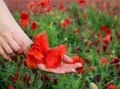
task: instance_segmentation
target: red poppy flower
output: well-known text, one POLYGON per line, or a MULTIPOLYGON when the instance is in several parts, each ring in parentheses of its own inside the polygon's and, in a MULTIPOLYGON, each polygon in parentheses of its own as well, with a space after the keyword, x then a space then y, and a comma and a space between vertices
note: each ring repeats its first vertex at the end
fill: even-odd
POLYGON ((44 8, 49 4, 49 0, 41 0, 43 1, 38 1, 37 4, 37 6, 42 6, 40 7, 44 8))
POLYGON ((15 89, 10 85, 9 84, 7 89, 15 89))
POLYGON ((116 89, 116 86, 111 84, 107 86, 107 89, 116 89))
POLYGON ((38 8, 34 8, 33 11, 35 14, 38 14, 40 10, 38 8))
POLYGON ((31 68, 35 68, 37 64, 39 64, 43 63, 43 61, 44 55, 41 53, 41 49, 37 47, 31 47, 27 53, 26 56, 26 62, 27 66, 31 68))
POLYGON ((45 6, 45 5, 43 1, 39 1, 38 3, 37 1, 37 6, 41 6, 43 9, 45 6))
POLYGON ((108 61, 105 57, 101 57, 100 60, 102 64, 104 64, 108 63, 108 61))
POLYGON ((64 9, 64 5, 60 3, 58 6, 58 9, 59 11, 64 9))
POLYGON ((81 7, 82 6, 86 4, 86 0, 79 0, 78 3, 81 7))
POLYGON ((89 66, 90 71, 94 71, 94 68, 91 66, 89 66))
POLYGON ((85 20, 87 16, 86 13, 83 13, 83 14, 82 16, 85 20))
POLYGON ((20 15, 20 22, 23 28, 25 28, 29 20, 29 15, 25 12, 23 11, 20 15))
POLYGON ((115 11, 111 10, 113 11, 108 11, 108 14, 111 15, 115 15, 115 11))
POLYGON ((45 52, 49 49, 48 44, 48 40, 46 34, 46 32, 45 31, 41 32, 41 33, 36 35, 35 37, 34 35, 34 44, 33 42, 32 46, 35 46, 40 48, 42 53, 47 53, 45 52))
POLYGON ((33 6, 34 8, 35 2, 31 1, 28 5, 28 10, 32 10, 33 6))
POLYGON ((61 65, 61 60, 63 56, 66 52, 66 48, 62 43, 61 45, 53 48, 47 51, 45 61, 46 68, 52 68, 50 67, 55 68, 61 65))
POLYGON ((23 20, 21 21, 26 20, 28 21, 29 19, 29 15, 25 12, 23 11, 20 15, 20 20, 23 20))
POLYGON ((62 28, 66 27, 67 25, 71 24, 71 23, 70 19, 66 19, 68 18, 65 19, 60 21, 59 24, 62 28))
POLYGON ((101 9, 106 10, 104 9, 110 8, 110 6, 108 2, 103 2, 101 5, 101 9))
POLYGON ((37 26, 36 22, 34 21, 33 20, 30 24, 30 28, 33 30, 36 30, 37 26))
POLYGON ((50 12, 52 10, 52 6, 48 6, 46 9, 46 12, 50 12))
POLYGON ((105 35, 107 36, 103 37, 101 41, 104 42, 108 42, 106 43, 110 42, 111 38, 111 35, 105 35))
POLYGON ((71 23, 70 19, 66 19, 68 18, 64 19, 64 23, 67 24, 71 24, 71 23))
POLYGON ((49 48, 48 47, 47 37, 45 36, 46 34, 46 32, 44 31, 39 34, 35 36, 34 35, 34 40, 33 44, 32 44, 30 49, 28 51, 26 55, 26 64, 31 68, 35 68, 37 64, 45 63, 44 62, 43 58, 44 59, 45 52, 46 53, 49 48))
POLYGON ((100 37, 101 37, 101 33, 99 32, 97 32, 97 36, 100 37))
POLYGON ((53 13, 53 16, 56 17, 58 15, 55 13, 53 13))
POLYGON ((104 25, 100 25, 99 29, 101 30, 105 30, 106 27, 104 25))
POLYGON ((77 69, 77 72, 80 73, 83 71, 84 62, 83 59, 78 56, 74 56, 72 57, 73 63, 80 62, 82 65, 82 67, 77 69))
POLYGON ((48 43, 46 35, 46 32, 45 31, 35 36, 34 37, 34 41, 32 45, 31 46, 31 47, 26 54, 26 65, 27 63, 28 67, 33 68, 35 68, 37 64, 39 64, 44 63, 46 67, 47 68, 56 67, 60 66, 62 58, 66 51, 66 47, 62 44, 59 46, 51 49, 48 47, 48 43))
POLYGON ((21 20, 21 24, 22 28, 25 28, 27 25, 28 21, 27 20, 23 20, 22 22, 21 20))
POLYGON ((105 31, 106 35, 110 35, 111 33, 111 32, 110 28, 105 28, 105 31))

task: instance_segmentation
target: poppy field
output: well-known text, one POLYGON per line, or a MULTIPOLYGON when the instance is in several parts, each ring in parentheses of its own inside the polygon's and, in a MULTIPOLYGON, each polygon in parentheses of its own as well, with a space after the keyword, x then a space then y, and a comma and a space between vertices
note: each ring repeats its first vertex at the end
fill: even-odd
MULTIPOLYGON (((45 44, 45 46, 49 44, 49 48, 59 47, 54 49, 55 50, 61 49, 60 54, 61 56, 65 50, 67 55, 73 59, 77 60, 77 62, 81 62, 83 66, 81 69, 77 69, 75 73, 61 74, 57 74, 45 72, 35 68, 35 63, 28 64, 25 59, 28 57, 24 55, 19 55, 14 58, 12 62, 6 62, 1 56, 0 59, 0 89, 120 89, 120 1, 114 0, 110 4, 109 0, 106 0, 99 2, 99 0, 96 0, 89 5, 86 0, 82 0, 66 2, 65 4, 61 3, 54 4, 50 4, 48 0, 41 0, 37 2, 31 2, 26 6, 27 10, 20 12, 14 12, 13 16, 26 34, 34 41, 38 34, 42 34, 46 35, 48 42, 40 45, 40 50, 45 44)), ((50 54, 48 59, 44 59, 47 60, 46 65, 48 68, 52 65, 49 60, 53 61, 52 60, 54 53, 54 51, 50 51, 53 52, 50 54)), ((37 44, 34 44, 30 47, 32 48, 36 47, 37 44)), ((55 67, 60 65, 58 62, 55 67)), ((43 36, 43 39, 46 40, 43 36)))

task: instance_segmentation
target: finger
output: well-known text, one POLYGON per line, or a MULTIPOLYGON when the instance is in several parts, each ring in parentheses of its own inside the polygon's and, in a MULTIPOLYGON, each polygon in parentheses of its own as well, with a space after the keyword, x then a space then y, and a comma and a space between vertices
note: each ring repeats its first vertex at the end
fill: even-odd
POLYGON ((66 73, 76 72, 76 69, 72 68, 68 68, 62 67, 61 70, 62 70, 66 73))
POLYGON ((0 55, 6 60, 11 61, 11 58, 5 54, 5 53, 1 46, 0 47, 0 55))
POLYGON ((65 63, 72 63, 73 62, 71 58, 66 55, 64 55, 62 59, 65 63))
POLYGON ((70 73, 75 72, 77 71, 73 68, 71 68, 63 70, 66 72, 64 73, 70 73))
POLYGON ((76 72, 76 69, 82 67, 82 64, 81 63, 69 64, 65 64, 65 62, 62 66, 62 70, 64 70, 66 72, 76 72))
POLYGON ((66 72, 64 73, 76 72, 76 69, 70 64, 62 64, 61 69, 62 70, 66 72))
POLYGON ((81 67, 84 66, 80 63, 76 63, 72 64, 64 64, 67 65, 71 68, 72 68, 76 69, 81 67))
POLYGON ((11 46, 13 50, 19 54, 20 54, 24 51, 22 49, 12 37, 11 36, 7 39, 10 46, 11 46))
POLYGON ((40 70, 48 72, 60 74, 64 74, 65 72, 59 68, 46 68, 44 64, 38 64, 37 66, 40 70))
POLYGON ((13 36, 14 39, 19 45, 22 49, 22 50, 25 54, 27 51, 27 49, 24 43, 20 38, 21 37, 18 37, 15 33, 13 36))
POLYGON ((8 54, 12 57, 16 56, 16 55, 12 49, 6 41, 2 39, 0 39, 1 45, 3 46, 1 46, 6 52, 8 54))
POLYGON ((59 68, 53 68, 51 71, 51 72, 59 74, 65 74, 65 71, 60 68, 62 67, 57 67, 59 68))

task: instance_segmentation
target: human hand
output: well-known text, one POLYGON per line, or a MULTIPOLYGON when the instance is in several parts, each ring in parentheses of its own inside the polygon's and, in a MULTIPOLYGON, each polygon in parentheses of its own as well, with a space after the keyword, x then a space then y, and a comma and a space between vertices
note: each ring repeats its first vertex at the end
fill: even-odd
POLYGON ((54 68, 47 68, 46 69, 45 64, 38 64, 37 66, 40 70, 53 73, 59 74, 63 74, 72 72, 76 72, 76 68, 77 69, 83 66, 81 63, 77 63, 71 64, 69 63, 72 63, 72 59, 69 57, 65 55, 64 56, 62 60, 64 62, 60 67, 54 68))
POLYGON ((13 28, 10 28, 6 25, 2 23, 0 23, 0 55, 5 59, 9 61, 11 61, 11 57, 13 57, 17 55, 15 54, 20 54, 24 52, 26 49, 26 48, 22 40, 19 36, 20 35, 18 31, 17 33, 17 31, 12 29, 13 28))

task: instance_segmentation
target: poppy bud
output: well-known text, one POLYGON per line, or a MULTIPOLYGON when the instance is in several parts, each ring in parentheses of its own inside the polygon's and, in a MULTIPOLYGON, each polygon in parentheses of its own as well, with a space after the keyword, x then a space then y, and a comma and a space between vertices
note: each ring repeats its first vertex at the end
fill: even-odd
POLYGON ((106 51, 108 45, 106 44, 103 45, 103 50, 106 51))
POLYGON ((36 76, 38 76, 39 75, 39 71, 36 71, 36 76))
POLYGON ((47 74, 45 77, 45 80, 50 80, 51 79, 47 74))
POLYGON ((86 53, 89 53, 90 51, 90 49, 86 49, 86 53))
POLYGON ((108 55, 111 53, 110 49, 109 51, 108 49, 105 53, 108 55))
POLYGON ((42 75, 40 75, 40 79, 43 81, 44 80, 44 76, 42 75))
POLYGON ((53 79, 55 85, 57 85, 58 81, 58 78, 57 77, 53 79))
POLYGON ((90 85, 90 89, 98 89, 97 85, 91 82, 90 85))
POLYGON ((30 24, 30 28, 33 30, 36 30, 37 26, 36 22, 34 21, 33 20, 30 24))
POLYGON ((118 70, 118 76, 120 76, 120 67, 118 70))
POLYGON ((24 77, 24 81, 25 83, 28 79, 29 75, 27 74, 25 74, 24 77))
POLYGON ((83 59, 85 60, 85 62, 89 64, 89 59, 87 58, 83 59))
POLYGON ((120 32, 118 32, 117 35, 117 39, 120 39, 120 32))
POLYGON ((100 54, 100 46, 98 46, 96 50, 98 54, 99 52, 100 54))

